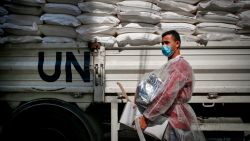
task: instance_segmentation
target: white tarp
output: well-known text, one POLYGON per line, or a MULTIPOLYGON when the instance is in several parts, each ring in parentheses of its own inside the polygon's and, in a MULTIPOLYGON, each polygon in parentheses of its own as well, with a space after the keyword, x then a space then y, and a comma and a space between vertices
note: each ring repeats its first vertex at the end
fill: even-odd
POLYGON ((162 10, 169 11, 180 11, 184 12, 183 11, 191 13, 195 13, 197 10, 197 6, 196 6, 189 4, 181 2, 178 2, 166 0, 159 0, 158 5, 162 10))
POLYGON ((204 33, 236 33, 238 29, 239 31, 241 28, 233 24, 217 23, 201 23, 197 25, 197 34, 204 33))
POLYGON ((63 37, 76 38, 77 34, 74 28, 72 27, 67 26, 51 25, 39 25, 39 29, 43 35, 48 36, 54 36, 63 37))
POLYGON ((160 23, 157 25, 159 28, 159 34, 161 34, 169 30, 175 30, 179 32, 181 34, 191 34, 195 33, 196 29, 196 26, 192 24, 184 23, 160 23))
POLYGON ((161 22, 178 23, 176 22, 189 23, 193 24, 198 22, 196 21, 198 20, 196 20, 194 15, 191 14, 191 16, 184 15, 180 13, 168 11, 169 12, 161 12, 161 18, 162 16, 161 22))
POLYGON ((227 12, 215 11, 198 11, 196 15, 197 20, 199 20, 201 22, 206 22, 221 23, 225 23, 234 24, 238 22, 239 21, 239 17, 233 14, 227 12))
POLYGON ((116 25, 110 24, 91 24, 87 25, 81 25, 80 27, 76 28, 76 32, 80 34, 80 35, 84 35, 99 34, 114 35, 115 35, 116 31, 117 30, 113 27, 116 25))
POLYGON ((121 34, 116 37, 117 42, 119 47, 127 46, 131 45, 129 46, 133 46, 150 45, 155 45, 160 43, 161 41, 161 36, 156 34, 146 33, 124 33, 126 34, 121 34))
POLYGON ((135 1, 129 0, 124 0, 126 1, 118 2, 117 4, 119 8, 119 10, 125 12, 130 11, 134 11, 149 12, 157 12, 161 10, 161 8, 154 4, 150 2, 140 1, 136 0, 138 1, 134 0, 135 1))
POLYGON ((87 14, 84 14, 77 16, 77 20, 78 18, 82 23, 83 24, 112 24, 119 25, 117 24, 121 21, 116 17, 111 15, 105 14, 89 13, 85 13, 87 14))
POLYGON ((38 29, 37 24, 34 23, 32 26, 22 26, 10 23, 4 23, 2 26, 2 27, 6 33, 12 34, 15 35, 23 35, 27 36, 30 35, 28 36, 33 35, 40 35, 40 33, 38 29))
POLYGON ((5 4, 4 7, 9 11, 13 13, 20 14, 29 15, 33 15, 40 16, 42 13, 42 9, 39 7, 31 7, 19 5, 5 4))
POLYGON ((73 43, 76 41, 74 39, 65 37, 54 37, 56 36, 52 37, 54 36, 50 36, 42 38, 42 43, 73 43))
POLYGON ((84 12, 95 13, 101 13, 112 14, 116 14, 118 13, 118 9, 116 5, 112 4, 105 3, 101 2, 81 2, 83 3, 78 3, 79 8, 84 12))
POLYGON ((44 0, 11 0, 12 3, 21 4, 21 5, 34 6, 40 6, 45 3, 47 2, 44 0))
POLYGON ((82 24, 81 23, 76 17, 70 15, 62 14, 45 14, 43 15, 42 15, 40 19, 43 21, 48 24, 57 25, 69 26, 76 27, 82 24))
POLYGON ((147 12, 130 11, 128 12, 121 12, 118 14, 118 18, 122 21, 120 22, 128 22, 143 23, 156 24, 160 22, 161 18, 159 15, 153 13, 147 12))
POLYGON ((67 14, 76 16, 81 14, 81 10, 76 6, 71 4, 62 4, 52 3, 48 3, 43 6, 43 11, 47 13, 60 14, 67 14))
POLYGON ((121 23, 117 28, 117 34, 130 33, 155 33, 157 32, 157 28, 156 26, 152 24, 140 23, 121 23))
POLYGON ((33 25, 33 23, 36 23, 38 25, 43 24, 42 19, 41 21, 39 16, 25 15, 21 15, 11 14, 9 15, 4 16, 6 17, 6 22, 8 23, 12 23, 18 25, 33 25))

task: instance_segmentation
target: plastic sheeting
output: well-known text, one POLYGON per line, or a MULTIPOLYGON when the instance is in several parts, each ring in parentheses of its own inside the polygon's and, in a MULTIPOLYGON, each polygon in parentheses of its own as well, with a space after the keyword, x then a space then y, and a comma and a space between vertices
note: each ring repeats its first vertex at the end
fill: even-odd
MULTIPOLYGON (((168 130, 170 131, 165 132, 165 136, 164 138, 168 141, 177 141, 171 139, 171 132, 173 132, 177 138, 178 141, 205 141, 204 135, 199 129, 198 122, 195 114, 188 102, 191 98, 193 89, 194 82, 193 72, 191 67, 188 62, 184 60, 185 59, 179 56, 173 59, 172 59, 158 70, 151 72, 151 74, 154 73, 157 78, 152 77, 153 83, 150 84, 161 84, 156 87, 152 85, 151 90, 155 92, 155 98, 148 103, 142 102, 140 95, 141 91, 137 91, 135 101, 139 109, 147 119, 153 121, 159 116, 163 115, 169 118, 169 122, 170 124, 168 130), (161 79, 161 82, 157 81, 161 79)), ((140 90, 140 84, 139 86, 137 90, 140 90)))

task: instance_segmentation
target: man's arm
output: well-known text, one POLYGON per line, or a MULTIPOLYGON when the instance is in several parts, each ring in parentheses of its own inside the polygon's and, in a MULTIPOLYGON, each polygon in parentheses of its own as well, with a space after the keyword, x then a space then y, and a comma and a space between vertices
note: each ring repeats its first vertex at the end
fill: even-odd
POLYGON ((180 89, 184 86, 186 82, 185 80, 185 76, 175 69, 170 75, 168 82, 165 84, 165 88, 163 92, 156 97, 143 113, 144 117, 145 117, 150 120, 153 120, 158 116, 165 113, 171 106, 175 100, 180 89))

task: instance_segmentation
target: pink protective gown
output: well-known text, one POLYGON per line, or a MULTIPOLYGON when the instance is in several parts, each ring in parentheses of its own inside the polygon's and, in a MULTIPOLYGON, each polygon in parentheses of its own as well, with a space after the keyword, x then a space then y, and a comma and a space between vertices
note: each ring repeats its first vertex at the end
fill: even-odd
POLYGON ((193 72, 191 67, 187 61, 181 56, 177 56, 171 60, 161 68, 158 75, 164 81, 162 90, 158 92, 160 93, 153 99, 153 101, 149 103, 143 113, 144 116, 150 120, 156 119, 159 115, 163 115, 169 118, 169 124, 164 136, 164 140, 171 141, 205 141, 205 138, 203 134, 199 129, 198 122, 195 114, 188 102, 191 99, 194 82, 193 72))

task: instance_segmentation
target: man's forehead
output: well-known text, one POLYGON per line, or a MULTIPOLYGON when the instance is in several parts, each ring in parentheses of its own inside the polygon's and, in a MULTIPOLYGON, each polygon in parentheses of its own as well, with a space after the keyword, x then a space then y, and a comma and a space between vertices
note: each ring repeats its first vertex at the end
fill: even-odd
POLYGON ((162 38, 163 41, 167 41, 174 40, 174 39, 172 35, 167 35, 162 38))

